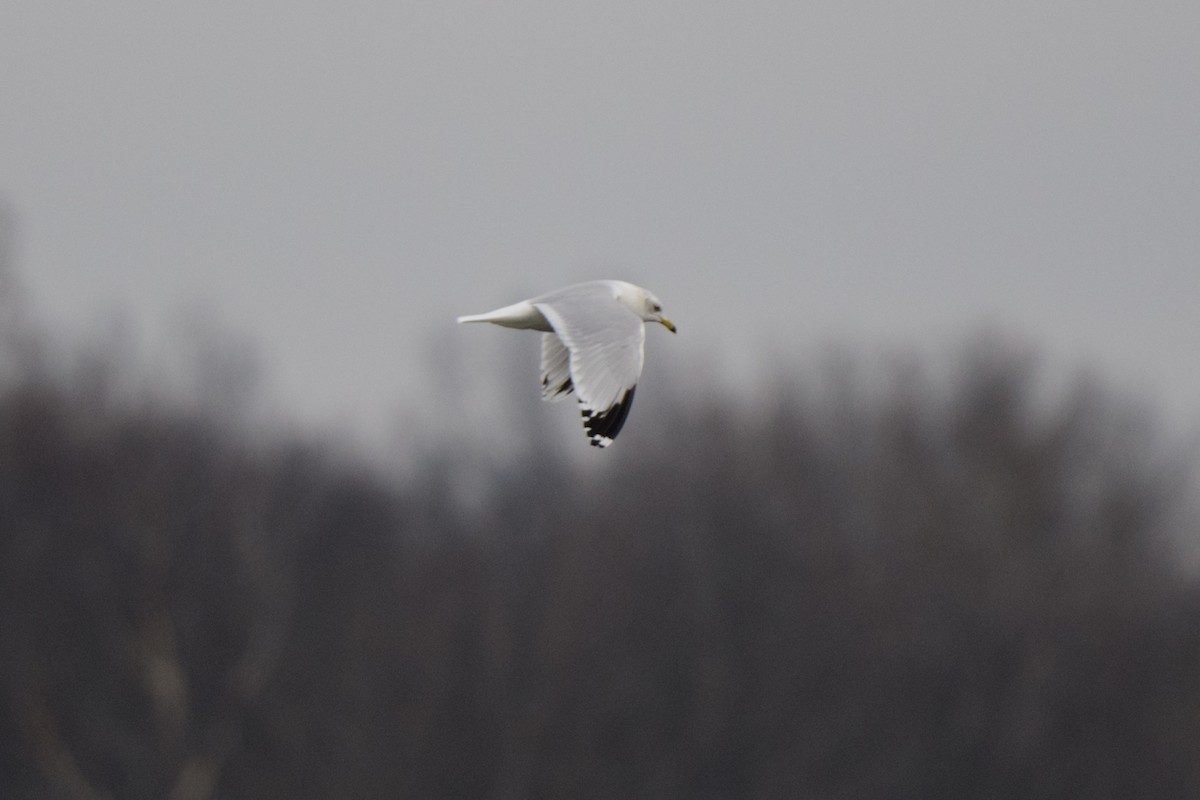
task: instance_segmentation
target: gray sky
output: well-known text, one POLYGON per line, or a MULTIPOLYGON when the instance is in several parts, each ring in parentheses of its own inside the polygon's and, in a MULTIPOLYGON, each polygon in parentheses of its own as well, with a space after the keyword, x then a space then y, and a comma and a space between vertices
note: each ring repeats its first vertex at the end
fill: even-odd
MULTIPOLYGON (((0 8, 0 194, 18 214, 22 279, 39 318, 82 334, 117 309, 147 342, 168 338, 181 310, 200 306, 257 347, 273 391, 302 419, 351 421, 362 430, 378 430, 399 410, 440 404, 419 379, 432 338, 444 336, 449 353, 493 346, 491 335, 453 325, 455 314, 483 311, 574 280, 621 276, 654 289, 680 326, 679 337, 650 336, 648 362, 755 364, 769 336, 775 353, 802 355, 834 342, 860 347, 944 347, 987 323, 1147 396, 1172 415, 1200 418, 1200 2, 1176 2, 616 2, 42 2, 0 8)), ((536 383, 536 340, 529 338, 530 381, 536 383)))

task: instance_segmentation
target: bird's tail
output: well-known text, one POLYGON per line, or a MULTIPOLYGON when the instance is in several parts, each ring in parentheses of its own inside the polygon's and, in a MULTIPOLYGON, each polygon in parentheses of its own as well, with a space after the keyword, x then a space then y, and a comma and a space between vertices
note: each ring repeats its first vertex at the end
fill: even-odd
POLYGON ((461 316, 456 319, 460 323, 488 322, 511 328, 545 330, 549 330, 549 326, 542 314, 526 300, 512 305, 481 314, 461 316))

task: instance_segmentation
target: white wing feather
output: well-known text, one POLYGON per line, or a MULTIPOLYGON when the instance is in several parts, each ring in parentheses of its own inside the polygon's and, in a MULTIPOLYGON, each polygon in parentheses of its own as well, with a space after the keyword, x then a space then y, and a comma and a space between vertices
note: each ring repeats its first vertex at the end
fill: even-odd
POLYGON ((573 384, 570 373, 569 352, 556 333, 542 333, 541 383, 543 400, 557 401, 568 397, 573 391, 573 384))
POLYGON ((585 408, 601 414, 619 402, 636 385, 643 367, 645 330, 643 321, 626 308, 615 302, 596 303, 593 293, 565 292, 561 297, 549 296, 534 302, 535 307, 543 314, 569 352, 569 369, 575 392, 585 408))

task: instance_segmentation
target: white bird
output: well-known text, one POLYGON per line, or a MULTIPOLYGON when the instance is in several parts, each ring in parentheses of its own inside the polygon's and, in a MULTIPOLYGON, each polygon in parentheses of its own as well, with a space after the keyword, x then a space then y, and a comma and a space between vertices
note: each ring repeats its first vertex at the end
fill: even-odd
POLYGON ((607 448, 614 440, 626 420, 644 360, 645 322, 658 322, 674 333, 677 327, 663 315, 660 301, 648 290, 623 281, 599 280, 576 284, 482 314, 457 317, 459 323, 488 322, 505 327, 543 331, 541 363, 542 399, 555 402, 574 393, 580 402, 583 421, 591 445, 607 448))

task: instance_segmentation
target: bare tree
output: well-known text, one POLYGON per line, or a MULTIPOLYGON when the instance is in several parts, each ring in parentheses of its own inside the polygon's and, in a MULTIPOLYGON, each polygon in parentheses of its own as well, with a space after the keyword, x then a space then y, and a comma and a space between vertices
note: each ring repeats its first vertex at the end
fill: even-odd
POLYGON ((178 405, 101 403, 70 381, 12 380, 0 392, 0 796, 16 798, 597 797, 1195 797, 1200 790, 1200 594, 1175 566, 1173 543, 1186 534, 1185 455, 1165 450, 1139 412, 1088 383, 1046 402, 1034 358, 1004 347, 975 350, 949 383, 925 378, 919 364, 864 386, 848 372, 827 375, 829 393, 785 391, 753 409, 711 399, 680 400, 658 421, 659 447, 614 451, 608 468, 582 468, 531 445, 521 469, 477 459, 468 447, 412 457, 419 468, 401 482, 309 442, 246 439, 240 427, 178 405), (487 484, 460 508, 466 478, 487 484))

